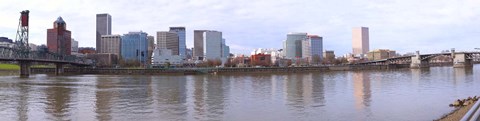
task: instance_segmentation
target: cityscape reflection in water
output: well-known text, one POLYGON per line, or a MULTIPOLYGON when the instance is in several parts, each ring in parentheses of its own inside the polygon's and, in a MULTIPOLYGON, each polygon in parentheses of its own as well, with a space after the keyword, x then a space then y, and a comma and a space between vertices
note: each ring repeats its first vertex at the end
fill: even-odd
POLYGON ((435 67, 420 69, 415 69, 356 71, 344 71, 300 73, 250 74, 235 74, 168 76, 137 76, 115 75, 86 75, 58 76, 39 74, 26 79, 7 74, 0 77, 0 120, 145 120, 231 120, 235 121, 252 120, 377 120, 434 120, 454 109, 447 106, 455 99, 478 95, 480 83, 480 77, 477 73, 480 69, 480 65, 472 68, 435 67))

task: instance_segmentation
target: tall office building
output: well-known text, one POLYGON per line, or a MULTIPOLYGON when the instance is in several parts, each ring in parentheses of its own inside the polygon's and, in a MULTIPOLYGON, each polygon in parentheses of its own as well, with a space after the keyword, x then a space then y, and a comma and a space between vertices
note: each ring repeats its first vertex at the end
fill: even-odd
POLYGON ((147 33, 143 32, 129 32, 128 34, 124 34, 121 38, 121 55, 124 60, 128 61, 132 60, 133 61, 138 61, 142 63, 142 64, 146 64, 148 58, 148 42, 147 33))
POLYGON ((114 55, 120 56, 121 54, 121 48, 122 42, 121 35, 102 35, 101 37, 101 41, 100 46, 101 44, 100 50, 97 50, 97 53, 107 53, 116 54, 114 55))
POLYGON ((111 31, 112 27, 111 24, 112 19, 110 15, 106 13, 102 14, 97 14, 96 17, 96 50, 102 50, 101 48, 102 46, 100 41, 101 41, 102 34, 103 35, 111 35, 111 31))
POLYGON ((204 52, 203 50, 204 42, 203 44, 204 34, 205 30, 194 30, 194 42, 193 55, 193 59, 196 60, 203 60, 204 54, 203 56, 204 52))
POLYGON ((71 55, 71 33, 70 31, 66 29, 66 23, 63 19, 62 17, 58 17, 56 21, 52 24, 54 24, 54 27, 51 29, 47 29, 47 46, 49 51, 52 52, 60 54, 71 55))
POLYGON ((222 58, 228 58, 230 54, 230 50, 229 46, 226 45, 225 39, 222 39, 222 48, 221 46, 222 50, 222 58))
POLYGON ((219 59, 221 58, 223 54, 221 53, 223 52, 222 45, 222 32, 216 31, 207 31, 205 32, 204 47, 205 57, 208 61, 208 59, 219 59))
POLYGON ((186 59, 192 59, 193 55, 193 48, 187 48, 186 51, 186 59))
POLYGON ((230 47, 226 45, 225 45, 223 49, 223 57, 225 58, 229 58, 230 56, 230 47))
POLYGON ((155 48, 154 36, 147 36, 148 42, 148 47, 147 52, 148 50, 148 56, 149 58, 147 59, 147 63, 152 63, 152 58, 153 52, 155 48))
POLYGON ((151 51, 149 50, 153 51, 155 47, 155 39, 154 38, 156 37, 152 36, 147 36, 148 42, 148 50, 151 51))
POLYGON ((352 35, 352 44, 353 54, 357 56, 358 55, 364 55, 368 53, 369 49, 369 29, 366 27, 359 27, 357 28, 353 28, 352 35))
POLYGON ((78 53, 78 41, 77 41, 72 38, 71 41, 72 41, 71 44, 71 52, 74 53, 78 53))
POLYGON ((313 58, 320 59, 316 61, 320 61, 323 57, 323 38, 317 35, 308 35, 306 39, 303 41, 302 46, 302 58, 305 58, 308 59, 311 63, 313 58))
POLYGON ((161 31, 157 32, 157 48, 162 49, 168 49, 172 51, 172 55, 179 55, 179 39, 177 34, 173 32, 170 32, 161 31))
POLYGON ((222 32, 209 30, 195 30, 194 33, 194 58, 197 60, 202 60, 217 59, 221 59, 222 56, 224 51, 222 48, 222 32))
POLYGON ((302 56, 302 41, 307 37, 307 33, 289 33, 287 34, 287 38, 284 42, 284 49, 286 58, 293 59, 297 58, 301 58, 302 56))
POLYGON ((186 57, 186 31, 185 27, 170 27, 170 28, 169 32, 173 32, 177 34, 179 42, 178 45, 179 45, 178 52, 181 57, 184 58, 186 57))
POLYGON ((335 60, 335 55, 333 50, 326 50, 324 51, 323 52, 323 59, 327 59, 325 60, 330 61, 333 63, 334 58, 335 60))

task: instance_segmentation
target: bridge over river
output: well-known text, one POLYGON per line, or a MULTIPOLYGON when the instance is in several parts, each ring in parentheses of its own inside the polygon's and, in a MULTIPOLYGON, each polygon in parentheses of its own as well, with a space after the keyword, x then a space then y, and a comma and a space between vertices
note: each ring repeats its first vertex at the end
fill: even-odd
POLYGON ((20 76, 23 77, 28 77, 30 74, 30 68, 31 64, 35 62, 44 63, 54 63, 56 66, 55 72, 58 76, 64 72, 64 65, 71 64, 69 65, 80 66, 89 66, 89 64, 86 64, 84 59, 71 55, 62 55, 50 52, 44 51, 25 51, 20 49, 14 48, 4 47, 0 47, 0 61, 9 62, 16 62, 19 64, 20 68, 20 76))
POLYGON ((423 68, 428 67, 432 63, 436 63, 435 58, 440 56, 448 58, 450 60, 447 62, 452 62, 453 66, 453 67, 457 68, 468 67, 472 67, 475 62, 479 62, 480 60, 480 52, 455 52, 455 50, 450 51, 452 52, 446 53, 442 53, 424 54, 420 54, 418 50, 415 55, 409 56, 404 56, 385 59, 381 60, 371 61, 355 64, 356 65, 378 65, 399 64, 410 64, 410 68, 423 68))

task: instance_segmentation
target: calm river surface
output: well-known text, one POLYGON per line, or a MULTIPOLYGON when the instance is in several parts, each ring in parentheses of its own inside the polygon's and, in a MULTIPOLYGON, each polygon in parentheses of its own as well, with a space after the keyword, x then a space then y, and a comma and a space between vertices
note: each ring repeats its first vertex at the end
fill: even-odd
POLYGON ((22 79, 4 72, 0 78, 0 121, 15 120, 126 120, 217 120, 240 121, 255 121, 338 120, 342 121, 373 120, 405 121, 410 120, 431 120, 436 119, 454 109, 447 106, 456 99, 480 94, 480 65, 470 69, 446 67, 433 67, 429 69, 406 69, 386 71, 350 71, 277 74, 244 74, 210 75, 166 76, 93 75, 55 76, 39 74, 27 79, 22 79))

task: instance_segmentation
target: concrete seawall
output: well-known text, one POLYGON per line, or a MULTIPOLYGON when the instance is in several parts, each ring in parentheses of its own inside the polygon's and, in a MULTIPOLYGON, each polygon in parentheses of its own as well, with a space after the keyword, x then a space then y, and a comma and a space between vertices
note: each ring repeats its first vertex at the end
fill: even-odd
MULTIPOLYGON (((393 64, 391 65, 351 65, 331 66, 309 67, 274 67, 252 68, 187 68, 165 69, 112 69, 96 68, 98 69, 90 68, 65 68, 65 74, 97 74, 120 75, 124 74, 135 75, 159 75, 172 74, 185 75, 196 74, 219 73, 266 73, 285 72, 289 73, 306 72, 313 72, 336 71, 371 70, 381 70, 394 69, 407 68, 410 66, 407 64, 393 64)), ((44 74, 55 73, 55 68, 31 68, 31 72, 34 74, 44 74)))

